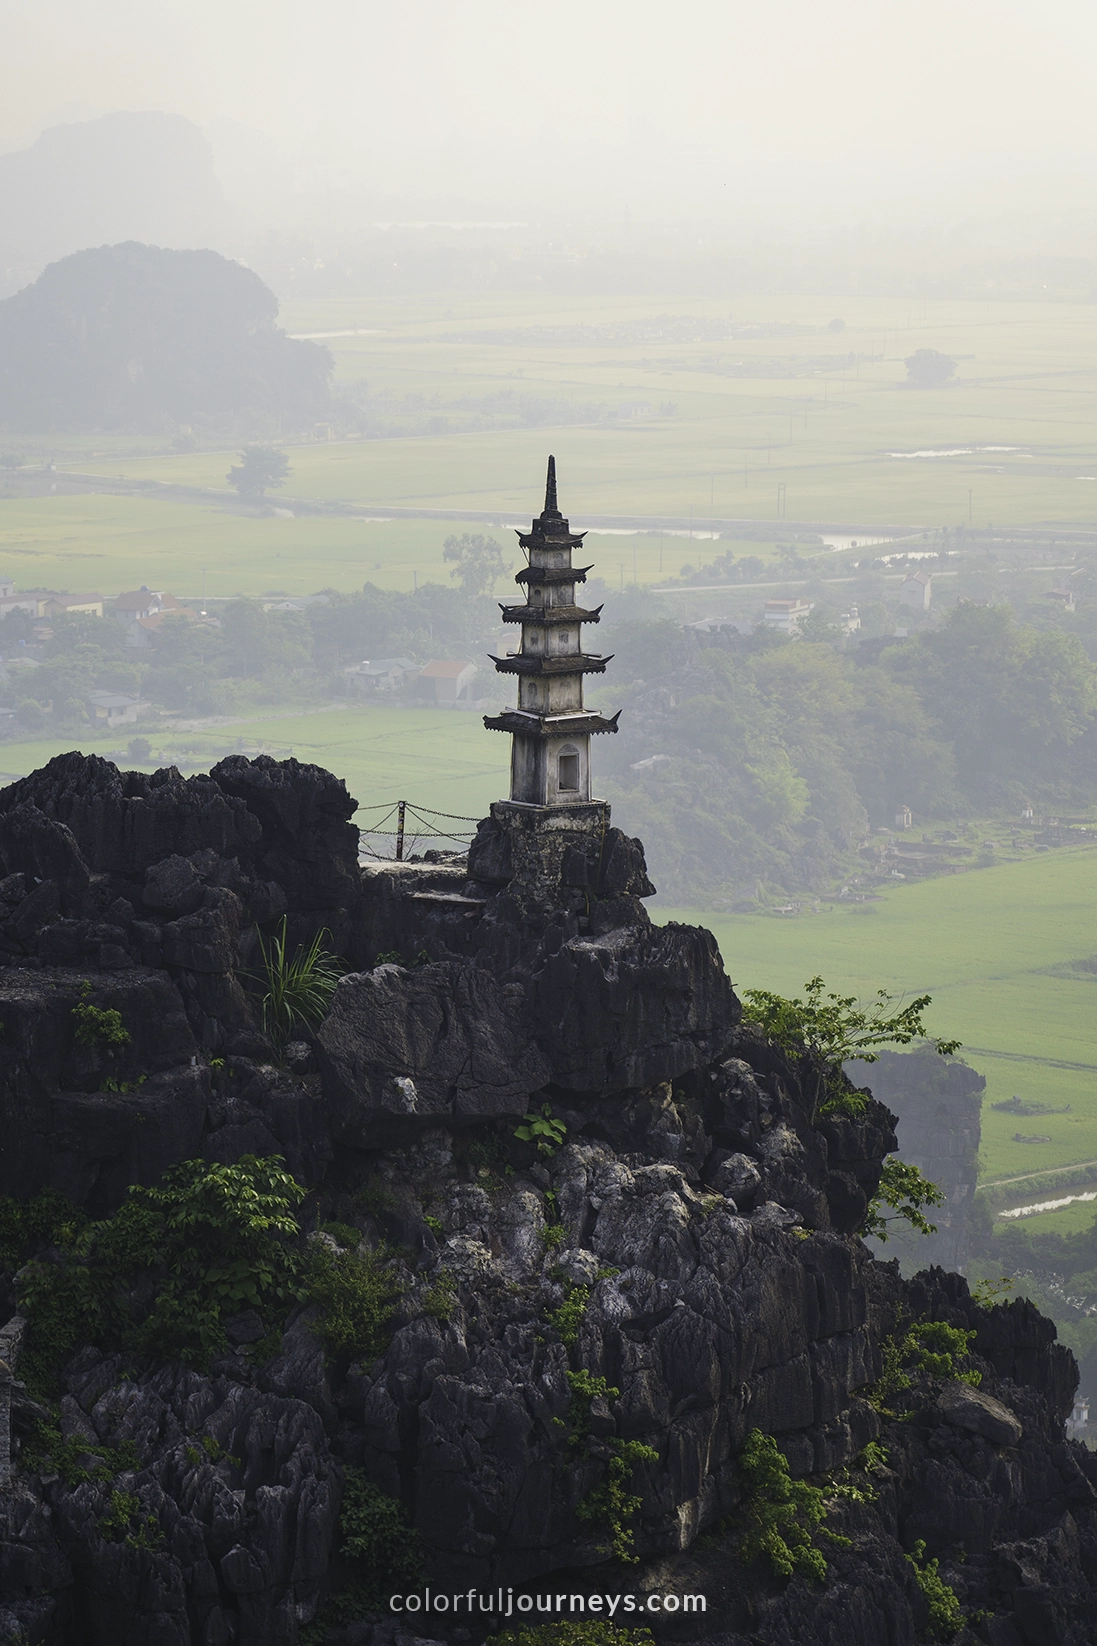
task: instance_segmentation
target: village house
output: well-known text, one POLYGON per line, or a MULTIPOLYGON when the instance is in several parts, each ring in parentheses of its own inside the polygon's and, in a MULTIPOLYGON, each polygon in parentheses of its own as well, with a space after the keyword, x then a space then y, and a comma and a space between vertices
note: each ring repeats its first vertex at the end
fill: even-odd
POLYGON ((367 695, 395 691, 418 673, 418 665, 404 657, 364 660, 356 665, 348 666, 343 672, 349 686, 360 693, 367 695))
POLYGON ((156 644, 162 624, 168 619, 181 618, 192 622, 199 620, 199 614, 179 600, 169 591, 154 591, 143 585, 140 590, 127 592, 118 596, 111 608, 111 613, 126 629, 127 644, 139 649, 148 649, 156 644))
POLYGON ((900 586, 899 595, 900 604, 911 609, 926 610, 930 609, 932 594, 932 575, 922 570, 908 575, 900 586))
POLYGON ((420 670, 416 682, 417 694, 440 707, 455 707, 473 703, 473 682, 478 671, 476 665, 462 660, 432 660, 420 670))
POLYGON ((80 595, 68 595, 48 594, 41 598, 38 615, 51 618, 73 613, 79 613, 101 618, 104 614, 104 601, 101 595, 94 593, 80 595))
POLYGON ((774 599, 765 601, 763 620, 765 628, 792 635, 798 633, 800 625, 813 608, 813 603, 798 597, 794 599, 774 599))
POLYGON ((106 691, 92 691, 87 694, 88 716, 98 725, 104 725, 109 728, 124 724, 133 724, 137 719, 139 711, 149 705, 136 698, 125 694, 106 691))

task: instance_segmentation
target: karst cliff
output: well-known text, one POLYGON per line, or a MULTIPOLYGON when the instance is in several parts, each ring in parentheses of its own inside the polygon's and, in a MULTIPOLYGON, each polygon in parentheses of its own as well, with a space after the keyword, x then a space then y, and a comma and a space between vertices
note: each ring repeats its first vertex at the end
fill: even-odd
MULTIPOLYGON (((933 1267, 907 1282, 857 1238, 894 1138, 892 1114, 870 1097, 859 1114, 814 1113, 802 1067, 745 1024, 713 937, 702 929, 651 923, 643 848, 614 827, 537 829, 496 807, 465 856, 360 867, 354 800, 330 773, 293 761, 230 757, 205 776, 130 773, 74 753, 0 792, 0 1193, 16 1206, 70 1204, 84 1229, 113 1218, 133 1185, 157 1186, 179 1162, 280 1158, 302 1189, 295 1248, 373 1264, 390 1297, 369 1355, 332 1347, 322 1302, 300 1290, 276 1307, 221 1307, 205 1360, 114 1346, 109 1322, 60 1357, 49 1389, 28 1379, 36 1321, 23 1306, 28 1268, 72 1285, 87 1247, 51 1226, 10 1245, 2 1312, 13 1452, 0 1500, 0 1641, 40 1646, 385 1646, 408 1639, 477 1643, 500 1625, 490 1617, 405 1616, 332 1604, 354 1588, 340 1527, 351 1480, 396 1504, 424 1585, 443 1591, 704 1593, 706 1615, 643 1615, 656 1638, 731 1646, 906 1646, 935 1637, 929 1569, 956 1597, 955 1639, 1009 1646, 1097 1642, 1097 1458, 1063 1436, 1076 1374, 1051 1325, 1025 1302, 976 1302, 963 1279, 933 1267), (816 1487, 827 1505, 821 1573, 742 1557, 761 1510, 746 1451, 773 1437, 791 1480, 816 1487), (345 971, 322 1022, 278 1045, 264 1033, 260 1002, 263 948, 282 932, 290 949, 322 937, 345 971)), ((147 1310, 166 1274, 116 1306, 147 1310)))

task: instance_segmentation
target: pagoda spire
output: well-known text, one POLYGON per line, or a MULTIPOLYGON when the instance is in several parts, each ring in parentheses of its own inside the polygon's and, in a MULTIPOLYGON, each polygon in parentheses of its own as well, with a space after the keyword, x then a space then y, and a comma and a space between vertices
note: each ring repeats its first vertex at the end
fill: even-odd
POLYGON ((557 501, 556 469, 554 455, 549 455, 548 459, 545 502, 543 516, 559 516, 559 511, 557 501))
POLYGON ((512 734, 510 804, 528 808, 602 808, 603 803, 591 801, 590 737, 597 733, 616 732, 618 715, 609 720, 583 705, 583 676, 604 671, 611 658, 582 651, 582 625, 599 622, 601 608, 589 609, 576 605, 576 585, 584 582, 591 567, 572 565, 573 552, 582 546, 584 533, 574 533, 558 509, 555 458, 549 455, 544 510, 528 532, 517 535, 528 560, 515 579, 526 590, 525 603, 501 606, 503 622, 521 624, 521 648, 493 661, 498 672, 518 676, 518 706, 485 718, 485 727, 512 734))

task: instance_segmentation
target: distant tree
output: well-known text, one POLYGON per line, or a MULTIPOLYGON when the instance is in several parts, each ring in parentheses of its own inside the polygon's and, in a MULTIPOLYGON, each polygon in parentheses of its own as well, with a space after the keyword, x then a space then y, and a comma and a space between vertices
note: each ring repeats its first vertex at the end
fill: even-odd
POLYGON ((834 333, 838 333, 843 332, 846 328, 846 322, 840 318, 832 318, 828 324, 828 330, 834 333))
POLYGON ((477 534, 464 534, 449 537, 444 541, 443 559, 456 563, 450 575, 459 579, 464 594, 475 597, 491 593, 500 577, 504 576, 507 569, 501 544, 493 538, 477 534))
POLYGON ((225 478, 236 490, 242 499, 260 501, 267 490, 282 486, 291 471, 285 454, 267 447, 259 446, 245 446, 242 451, 240 464, 232 468, 225 478))
POLYGON ((152 753, 152 746, 148 739, 140 736, 136 736, 130 740, 127 746, 128 757, 141 763, 147 762, 150 758, 152 753))
POLYGON ((908 386, 925 389, 942 387, 956 372, 956 362, 945 354, 932 349, 920 349, 905 360, 908 386))

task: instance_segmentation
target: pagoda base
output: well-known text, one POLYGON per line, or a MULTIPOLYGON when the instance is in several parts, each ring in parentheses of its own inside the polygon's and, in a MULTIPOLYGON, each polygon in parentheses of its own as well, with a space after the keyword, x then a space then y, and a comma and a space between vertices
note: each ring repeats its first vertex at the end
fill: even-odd
POLYGON ((589 872, 579 866, 598 861, 601 845, 610 826, 610 803, 595 800, 544 806, 512 801, 494 802, 490 809, 490 819, 483 822, 469 852, 468 871, 471 878, 492 884, 509 886, 523 905, 559 908, 574 900, 585 906, 585 897, 569 898, 567 889, 573 882, 577 893, 588 884, 589 872))

